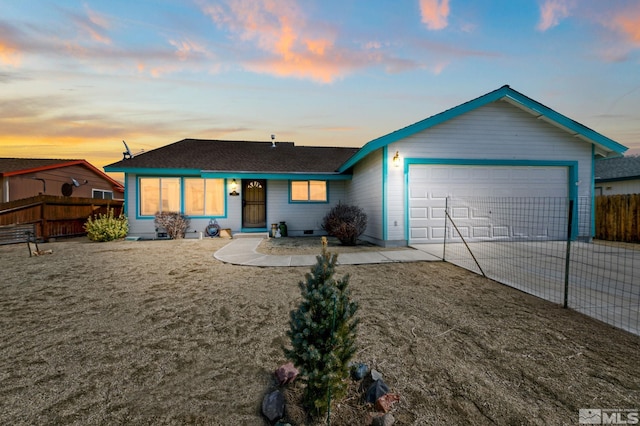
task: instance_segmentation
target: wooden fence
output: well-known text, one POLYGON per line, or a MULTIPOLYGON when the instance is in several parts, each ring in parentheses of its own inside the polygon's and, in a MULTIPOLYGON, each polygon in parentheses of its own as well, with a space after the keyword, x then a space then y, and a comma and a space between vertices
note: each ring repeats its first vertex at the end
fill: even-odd
POLYGON ((69 197, 60 197, 45 195, 37 196, 5 203, 0 203, 0 227, 6 227, 29 224, 35 225, 36 236, 41 240, 47 241, 51 238, 60 237, 80 236, 85 234, 84 225, 89 216, 101 213, 107 213, 109 209, 114 209, 114 213, 117 217, 122 212, 123 200, 112 200, 69 197))
POLYGON ((628 194, 626 195, 618 195, 600 196, 596 197, 596 238, 604 240, 634 243, 640 243, 640 194, 628 194))

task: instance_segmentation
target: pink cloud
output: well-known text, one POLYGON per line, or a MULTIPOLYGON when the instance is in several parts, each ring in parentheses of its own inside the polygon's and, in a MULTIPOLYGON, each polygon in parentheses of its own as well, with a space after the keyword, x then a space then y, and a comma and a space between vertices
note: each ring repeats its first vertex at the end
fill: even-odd
POLYGON ((361 52, 347 50, 336 45, 336 32, 328 26, 313 25, 294 0, 228 0, 225 4, 200 2, 201 10, 207 15, 220 27, 227 29, 232 37, 242 41, 254 43, 262 53, 259 58, 249 58, 244 61, 245 66, 255 72, 262 72, 285 77, 307 78, 324 83, 332 82, 357 68, 365 66, 370 57, 361 52))
POLYGON ((449 4, 449 0, 420 0, 420 9, 422 18, 422 22, 426 25, 429 30, 440 30, 445 28, 449 25, 447 19, 450 12, 449 4))
POLYGON ((561 20, 571 15, 570 12, 573 6, 573 0, 545 0, 540 6, 540 19, 536 27, 540 31, 545 31, 558 25, 561 20))
POLYGON ((104 16, 92 10, 85 6, 86 15, 82 15, 74 13, 71 16, 76 25, 83 33, 88 34, 91 39, 102 44, 110 45, 112 42, 110 38, 107 34, 110 24, 109 20, 104 16))
POLYGON ((636 4, 634 8, 622 11, 616 14, 611 21, 607 23, 608 27, 617 31, 623 35, 627 42, 640 48, 640 4, 636 4))
POLYGON ((0 40, 0 63, 16 67, 19 66, 21 59, 20 55, 16 47, 11 46, 9 43, 0 40))
POLYGON ((21 59, 21 52, 19 47, 20 31, 10 25, 6 25, 0 22, 0 63, 16 67, 20 65, 21 59))
POLYGON ((184 61, 195 55, 202 55, 207 53, 206 48, 202 45, 188 39, 186 39, 181 41, 169 40, 169 44, 171 44, 176 50, 176 55, 180 61, 184 61))

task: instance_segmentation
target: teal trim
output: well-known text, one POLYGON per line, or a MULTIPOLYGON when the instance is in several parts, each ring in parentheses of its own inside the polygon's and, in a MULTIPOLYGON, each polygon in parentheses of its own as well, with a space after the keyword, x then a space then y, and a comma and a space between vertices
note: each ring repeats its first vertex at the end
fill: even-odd
POLYGON ((404 196, 405 226, 404 232, 405 236, 405 240, 408 244, 410 240, 409 229, 409 163, 406 158, 403 163, 404 184, 405 192, 404 196))
POLYGON ((388 147, 384 145, 382 152, 382 218, 382 224, 383 230, 382 237, 383 241, 388 241, 388 230, 387 226, 388 222, 387 196, 388 190, 387 186, 388 184, 388 147))
POLYGON ((488 159, 456 159, 422 158, 405 158, 404 164, 405 182, 405 235, 408 242, 409 240, 409 165, 436 165, 477 166, 498 166, 563 167, 568 167, 568 198, 573 201, 573 219, 571 234, 571 239, 576 240, 579 231, 578 186, 578 169, 579 165, 578 161, 530 160, 488 159))
POLYGON ((596 226, 595 222, 596 218, 596 210, 595 177, 595 147, 592 147, 592 151, 591 174, 590 188, 591 198, 591 225, 590 236, 595 238, 596 226))
MULTIPOLYGON (((330 204, 330 186, 326 180, 322 179, 293 179, 288 181, 288 204, 330 204), (324 181, 325 183, 326 201, 300 200, 292 200, 292 193, 291 186, 293 181, 303 181, 308 182, 309 180, 324 181)), ((310 197, 309 190, 310 192, 310 186, 308 186, 308 192, 307 196, 310 197)))
POLYGON ((567 117, 512 89, 508 86, 504 86, 494 91, 445 111, 373 140, 369 142, 345 163, 339 168, 338 172, 343 172, 349 169, 372 152, 380 148, 455 118, 488 104, 502 99, 506 99, 532 113, 546 118, 553 123, 588 140, 591 144, 596 144, 620 154, 627 150, 628 148, 581 124, 567 117))
POLYGON ((229 178, 234 177, 237 179, 254 179, 277 180, 323 180, 327 181, 334 180, 351 180, 352 176, 351 174, 334 174, 312 173, 265 173, 243 172, 214 172, 212 171, 199 173, 199 176, 206 178, 229 178))
POLYGON ((268 232, 269 229, 265 227, 266 228, 241 228, 241 232, 244 233, 253 233, 264 232, 268 232))

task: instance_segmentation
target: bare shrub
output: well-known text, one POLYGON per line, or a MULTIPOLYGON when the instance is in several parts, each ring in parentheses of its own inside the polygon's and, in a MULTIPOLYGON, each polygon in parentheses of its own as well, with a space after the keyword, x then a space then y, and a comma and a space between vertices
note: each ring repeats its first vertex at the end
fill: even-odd
POLYGON ((190 223, 190 219, 182 214, 177 212, 158 212, 155 216, 154 223, 158 226, 166 230, 168 236, 173 239, 179 239, 184 238, 190 223))
POLYGON ((339 203, 323 218, 322 228, 331 236, 338 238, 343 245, 353 246, 357 244, 357 238, 365 231, 367 224, 367 216, 362 209, 356 206, 339 203))

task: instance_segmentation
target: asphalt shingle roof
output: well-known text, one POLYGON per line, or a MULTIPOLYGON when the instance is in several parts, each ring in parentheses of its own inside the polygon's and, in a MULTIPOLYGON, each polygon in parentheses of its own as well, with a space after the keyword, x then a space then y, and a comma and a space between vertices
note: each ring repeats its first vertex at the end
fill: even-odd
POLYGON ((79 160, 65 159, 47 159, 25 158, 0 158, 0 174, 7 173, 30 170, 39 168, 65 164, 71 162, 75 162, 79 160))
POLYGON ((595 180, 623 179, 640 178, 640 156, 627 156, 615 158, 599 160, 595 162, 595 180))
POLYGON ((201 171, 275 173, 333 173, 359 149, 357 148, 307 146, 296 146, 291 142, 276 142, 274 148, 270 142, 231 141, 215 140, 186 139, 137 155, 133 158, 122 160, 105 167, 116 170, 141 168, 172 169, 196 169, 201 171))

